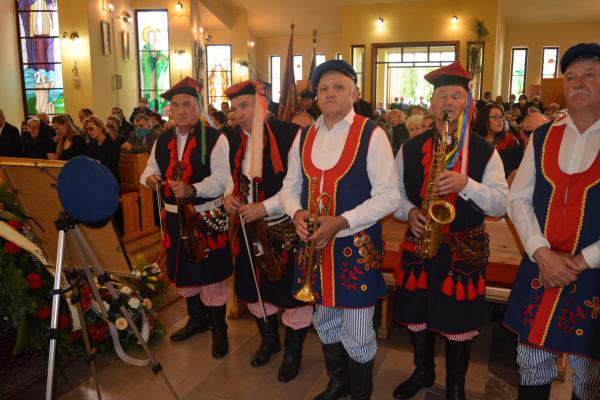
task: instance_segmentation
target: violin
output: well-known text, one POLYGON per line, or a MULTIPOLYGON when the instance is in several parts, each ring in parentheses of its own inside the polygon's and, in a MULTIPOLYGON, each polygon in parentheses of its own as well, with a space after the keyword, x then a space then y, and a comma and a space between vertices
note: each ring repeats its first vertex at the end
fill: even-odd
MULTIPOLYGON (((276 282, 280 280, 283 274, 284 264, 279 254, 275 252, 269 227, 266 221, 262 218, 256 221, 250 222, 244 221, 247 235, 247 239, 254 254, 250 255, 258 262, 258 265, 266 275, 269 282, 276 282)), ((240 172, 240 192, 243 204, 248 204, 248 198, 250 186, 250 180, 240 172)), ((259 193, 258 183, 254 193, 259 193)))
MULTIPOLYGON (((189 261, 193 263, 200 263, 206 259, 208 252, 208 246, 205 235, 202 232, 199 219, 196 211, 192 203, 186 199, 176 199, 177 204, 180 232, 180 237, 184 244, 185 251, 189 261)), ((175 166, 173 177, 174 181, 181 181, 184 174, 185 166, 184 162, 177 162, 175 166)))

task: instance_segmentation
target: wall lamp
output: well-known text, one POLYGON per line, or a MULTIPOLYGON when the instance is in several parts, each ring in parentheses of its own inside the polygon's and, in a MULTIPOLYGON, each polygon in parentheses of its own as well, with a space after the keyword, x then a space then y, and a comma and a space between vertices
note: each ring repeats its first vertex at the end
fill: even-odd
POLYGON ((383 26, 384 22, 384 19, 381 17, 380 16, 377 20, 376 24, 378 25, 376 26, 381 26, 379 27, 383 26))
POLYGON ((107 13, 111 13, 114 9, 114 5, 110 2, 107 2, 104 0, 102 0, 101 5, 102 12, 103 11, 107 13))
POLYGON ((456 14, 453 14, 453 15, 450 20, 452 24, 456 24, 458 22, 458 18, 456 14))
POLYGON ((248 40, 247 43, 248 47, 253 48, 255 46, 255 42, 251 40, 248 40))
POLYGON ((132 17, 126 10, 122 11, 119 17, 119 19, 123 22, 127 24, 131 22, 132 17))
POLYGON ((63 32, 62 37, 64 39, 70 39, 70 40, 75 42, 76 41, 80 38, 78 32, 71 32, 70 35, 67 31, 63 32))
POLYGON ((177 2, 175 7, 176 11, 180 12, 182 11, 184 7, 182 3, 179 1, 177 2))

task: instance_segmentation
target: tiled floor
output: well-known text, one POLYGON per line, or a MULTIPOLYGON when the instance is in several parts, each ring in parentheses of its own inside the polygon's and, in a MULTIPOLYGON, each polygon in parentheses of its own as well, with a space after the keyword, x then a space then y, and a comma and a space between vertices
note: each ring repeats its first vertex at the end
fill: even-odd
MULTIPOLYGON (((230 400, 278 399, 295 400, 311 399, 325 387, 327 380, 319 340, 314 332, 309 333, 305 345, 303 364, 299 376, 285 385, 278 382, 276 376, 283 352, 276 355, 271 363, 261 368, 252 368, 249 362, 250 356, 258 346, 260 339, 254 322, 247 315, 239 320, 229 320, 230 353, 223 360, 214 360, 210 354, 210 333, 199 334, 182 343, 173 343, 166 337, 152 349, 167 376, 181 399, 230 400)), ((507 400, 516 398, 516 388, 518 377, 514 362, 515 354, 514 339, 495 322, 489 321, 474 343, 472 359, 467 377, 467 392, 470 400, 507 400)), ((100 356, 97 361, 103 400, 130 399, 154 400, 171 398, 162 379, 151 372, 150 367, 143 368, 130 366, 111 356, 100 356)), ((380 341, 374 372, 374 390, 373 399, 392 399, 392 392, 398 383, 409 376, 413 368, 407 333, 399 327, 394 329, 389 340, 380 341)), ((90 370, 81 359, 67 366, 68 384, 57 384, 57 395, 60 400, 96 399, 96 393, 90 379, 90 370)), ((444 399, 444 380, 445 376, 443 342, 439 339, 436 353, 437 381, 434 387, 417 395, 416 400, 431 400, 444 399)), ((169 332, 185 324, 185 302, 178 301, 161 312, 161 320, 169 332)), ((554 382, 551 399, 570 399, 570 383, 554 382)), ((45 382, 41 382, 16 398, 22 400, 43 398, 45 382)))

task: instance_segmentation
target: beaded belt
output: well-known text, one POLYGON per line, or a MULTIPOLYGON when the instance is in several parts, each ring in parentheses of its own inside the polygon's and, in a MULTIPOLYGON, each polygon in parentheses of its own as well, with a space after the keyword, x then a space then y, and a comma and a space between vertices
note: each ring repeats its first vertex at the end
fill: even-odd
MULTIPOLYGON (((200 213, 214 209, 224 204, 223 196, 216 199, 198 205, 194 205, 196 212, 200 213)), ((177 205, 170 204, 168 203, 164 203, 164 207, 167 212, 174 213, 178 213, 177 205)))

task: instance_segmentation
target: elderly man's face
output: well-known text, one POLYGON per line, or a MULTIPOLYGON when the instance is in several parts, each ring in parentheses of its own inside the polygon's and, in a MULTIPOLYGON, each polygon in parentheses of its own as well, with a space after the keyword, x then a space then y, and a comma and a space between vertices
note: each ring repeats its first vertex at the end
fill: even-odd
POLYGON ((317 93, 318 91, 317 103, 325 118, 332 120, 340 120, 353 109, 353 104, 358 98, 359 94, 355 84, 351 78, 339 71, 329 71, 322 76, 318 84, 317 93))
POLYGON ((436 89, 433 94, 431 101, 431 108, 436 119, 436 120, 441 122, 443 117, 444 112, 448 112, 451 121, 456 121, 464 109, 467 97, 467 92, 463 87, 456 85, 451 85, 449 86, 443 86, 436 89))
POLYGON ((255 95, 251 94, 246 95, 241 95, 236 97, 231 100, 232 104, 231 109, 235 116, 239 125, 245 132, 251 132, 254 113, 255 95))
POLYGON ((600 107, 600 62, 590 59, 582 59, 573 62, 569 65, 565 73, 564 80, 565 98, 568 110, 593 110, 597 111, 600 107))
POLYGON ((193 126, 197 121, 199 117, 199 106, 197 98, 194 97, 187 94, 175 94, 171 100, 171 118, 173 121, 175 126, 182 128, 188 128, 193 126))
POLYGON ((135 118, 134 124, 135 128, 146 128, 150 129, 151 128, 149 119, 148 121, 142 118, 137 118, 136 120, 135 118))
POLYGON ((38 136, 40 128, 40 123, 37 121, 32 121, 27 124, 29 131, 30 135, 34 138, 36 138, 38 136))

